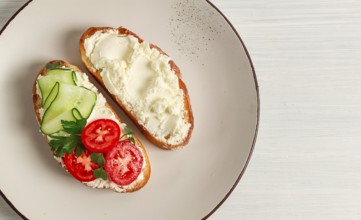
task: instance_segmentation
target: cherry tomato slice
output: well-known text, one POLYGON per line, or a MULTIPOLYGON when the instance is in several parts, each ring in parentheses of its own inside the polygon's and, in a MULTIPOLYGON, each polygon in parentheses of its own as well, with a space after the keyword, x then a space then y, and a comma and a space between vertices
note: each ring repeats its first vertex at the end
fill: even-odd
POLYGON ((72 176, 78 180, 82 182, 88 182, 94 180, 95 178, 93 173, 95 169, 99 168, 98 164, 91 161, 90 152, 86 150, 78 157, 76 156, 75 152, 74 152, 70 154, 65 154, 64 158, 64 162, 67 169, 72 176))
POLYGON ((93 152, 104 153, 108 151, 113 147, 114 147, 119 140, 121 132, 119 125, 115 121, 108 119, 98 119, 88 124, 82 132, 81 137, 82 135, 82 142, 87 149, 93 152))
POLYGON ((131 183, 135 180, 141 172, 142 167, 144 161, 143 156, 139 148, 129 141, 121 141, 113 148, 106 154, 104 168, 108 175, 111 180, 117 184, 121 186, 129 185, 131 183))

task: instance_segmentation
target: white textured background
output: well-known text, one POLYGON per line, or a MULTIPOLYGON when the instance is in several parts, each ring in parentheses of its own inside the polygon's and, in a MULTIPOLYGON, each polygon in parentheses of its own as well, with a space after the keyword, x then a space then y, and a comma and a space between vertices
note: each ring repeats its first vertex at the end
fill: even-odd
MULTIPOLYGON (((261 104, 261 122, 256 147, 249 165, 242 179, 232 194, 210 219, 331 219, 361 219, 361 0, 213 0, 212 2, 229 18, 245 42, 253 61, 259 81, 261 104)), ((15 11, 23 5, 24 0, 0 0, 0 27, 2 27, 15 11)), ((0 198, 0 219, 19 219, 4 201, 0 198)))

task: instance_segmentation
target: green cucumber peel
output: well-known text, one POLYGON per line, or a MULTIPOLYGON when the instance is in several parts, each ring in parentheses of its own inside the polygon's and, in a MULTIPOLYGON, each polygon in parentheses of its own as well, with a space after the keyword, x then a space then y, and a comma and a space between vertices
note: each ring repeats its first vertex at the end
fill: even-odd
POLYGON ((46 98, 43 104, 43 107, 45 111, 48 108, 58 95, 59 89, 59 82, 56 82, 55 84, 46 98))

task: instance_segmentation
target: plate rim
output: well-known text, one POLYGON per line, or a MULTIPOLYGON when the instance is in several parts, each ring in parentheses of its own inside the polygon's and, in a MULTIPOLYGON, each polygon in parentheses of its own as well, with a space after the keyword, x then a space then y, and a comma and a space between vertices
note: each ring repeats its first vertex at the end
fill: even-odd
POLYGON ((252 72, 254 80, 256 92, 257 111, 256 120, 256 126, 251 148, 244 166, 237 178, 235 182, 229 191, 224 197, 206 216, 201 219, 204 220, 208 218, 224 203, 234 190, 238 184, 247 168, 255 147, 256 141, 258 134, 260 118, 260 102, 259 87, 255 70, 251 57, 241 37, 236 29, 230 21, 220 9, 216 6, 209 0, 205 1, 216 10, 225 20, 231 28, 236 35, 240 42, 245 52, 252 70, 252 72))
MULTIPOLYGON (((235 182, 232 186, 228 192, 218 204, 206 215, 201 219, 204 220, 210 217, 228 198, 232 193, 238 184, 247 168, 255 147, 256 141, 258 134, 260 118, 260 95, 258 82, 254 66, 250 55, 241 37, 233 25, 223 12, 209 0, 205 0, 209 5, 219 13, 231 28, 236 35, 240 42, 245 52, 252 70, 252 73, 254 80, 256 92, 256 101, 257 105, 256 120, 256 125, 253 138, 252 145, 245 164, 237 178, 235 182)), ((0 31, 0 37, 7 27, 16 16, 34 0, 29 0, 25 3, 13 14, 0 31)), ((23 219, 28 220, 28 218, 18 210, 15 206, 6 196, 0 188, 0 195, 9 206, 23 219)))

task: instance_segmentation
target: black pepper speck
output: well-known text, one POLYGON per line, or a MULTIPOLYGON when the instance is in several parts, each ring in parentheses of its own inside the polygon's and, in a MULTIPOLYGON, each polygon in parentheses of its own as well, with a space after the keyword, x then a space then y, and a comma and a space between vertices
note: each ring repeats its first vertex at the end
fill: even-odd
POLYGON ((224 23, 224 19, 214 11, 215 9, 208 4, 202 1, 184 0, 179 0, 173 4, 172 7, 173 12, 170 21, 172 39, 176 46, 177 50, 189 58, 191 62, 200 58, 200 54, 205 51, 208 51, 212 41, 214 41, 221 33, 225 32, 224 23))

